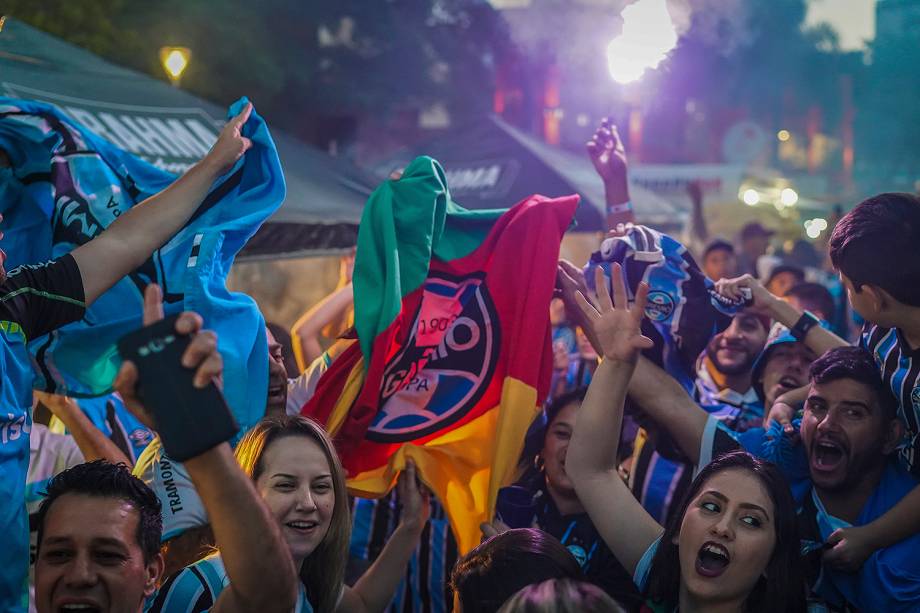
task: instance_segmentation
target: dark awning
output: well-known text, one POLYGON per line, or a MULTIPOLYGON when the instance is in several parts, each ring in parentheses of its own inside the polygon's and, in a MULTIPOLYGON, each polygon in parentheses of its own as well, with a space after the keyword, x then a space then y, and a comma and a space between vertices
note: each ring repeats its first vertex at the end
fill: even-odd
MULTIPOLYGON (((56 103, 76 120, 123 148, 169 171, 181 172, 207 152, 224 121, 224 109, 146 75, 114 65, 89 52, 14 19, 8 19, 0 35, 0 95, 56 103)), ((317 255, 353 246, 364 203, 374 187, 377 180, 353 165, 273 129, 288 188, 286 202, 248 243, 237 260, 317 255)))
MULTIPOLYGON (((380 178, 405 165, 417 155, 426 154, 438 160, 445 167, 452 198, 465 207, 473 209, 505 208, 534 193, 555 197, 577 193, 583 198, 575 215, 579 231, 603 231, 605 227, 603 186, 586 154, 578 155, 552 146, 520 131, 496 116, 490 115, 461 122, 433 139, 408 148, 377 164, 376 171, 380 178)), ((630 188, 633 205, 639 222, 660 227, 675 223, 681 215, 670 202, 643 188, 632 184, 630 188)))

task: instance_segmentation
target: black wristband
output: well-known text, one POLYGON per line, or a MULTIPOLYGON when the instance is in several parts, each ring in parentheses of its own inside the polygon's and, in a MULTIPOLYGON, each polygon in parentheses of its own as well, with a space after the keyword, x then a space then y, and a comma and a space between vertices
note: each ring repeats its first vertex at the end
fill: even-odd
POLYGON ((820 321, 816 316, 806 310, 798 320, 790 331, 790 333, 797 341, 804 341, 810 329, 816 325, 820 325, 820 321))

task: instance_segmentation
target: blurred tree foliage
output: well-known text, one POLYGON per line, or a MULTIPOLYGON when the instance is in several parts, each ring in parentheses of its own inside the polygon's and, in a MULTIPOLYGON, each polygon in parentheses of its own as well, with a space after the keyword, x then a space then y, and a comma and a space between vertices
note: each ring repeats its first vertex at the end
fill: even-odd
POLYGON ((681 39, 667 66, 657 77, 661 103, 656 120, 648 121, 651 141, 673 142, 674 135, 686 133, 677 125, 686 121, 682 106, 690 99, 709 116, 742 112, 736 119, 751 118, 769 129, 788 128, 802 133, 810 108, 820 108, 820 130, 837 134, 843 115, 840 77, 846 74, 858 80, 865 71, 862 52, 841 52, 836 32, 826 23, 810 28, 805 26, 807 0, 737 0, 733 11, 695 11, 689 29, 681 39))
POLYGON ((407 109, 421 109, 437 101, 447 103, 448 108, 487 109, 491 101, 493 63, 511 47, 504 20, 486 0, 263 0, 256 2, 237 0, 161 0, 157 2, 131 2, 124 0, 4 0, 4 12, 112 60, 165 80, 157 50, 166 44, 190 47, 193 57, 181 83, 184 89, 223 105, 245 93, 277 124, 311 141, 330 119, 370 113, 381 117, 407 109))
POLYGON ((870 47, 873 61, 864 84, 856 93, 860 111, 857 117, 857 169, 864 178, 868 191, 908 191, 920 193, 920 135, 920 42, 920 4, 912 0, 885 0, 886 5, 880 8, 888 12, 877 24, 878 34, 870 47))

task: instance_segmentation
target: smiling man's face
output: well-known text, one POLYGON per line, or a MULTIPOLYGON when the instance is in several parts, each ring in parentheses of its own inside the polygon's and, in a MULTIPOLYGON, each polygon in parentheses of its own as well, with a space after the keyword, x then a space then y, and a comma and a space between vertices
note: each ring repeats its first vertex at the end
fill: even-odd
POLYGON ((130 502, 117 498, 68 493, 55 500, 45 517, 35 568, 36 588, 36 607, 39 613, 64 613, 71 611, 94 613, 123 613, 140 611, 145 598, 154 592, 163 566, 159 553, 146 562, 138 538, 139 511, 130 502))

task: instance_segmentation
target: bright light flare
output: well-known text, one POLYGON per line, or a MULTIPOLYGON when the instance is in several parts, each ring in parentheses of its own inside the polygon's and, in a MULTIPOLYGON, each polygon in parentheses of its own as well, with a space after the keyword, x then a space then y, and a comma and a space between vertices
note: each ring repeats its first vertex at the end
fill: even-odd
POLYGON ((744 203, 750 206, 756 206, 760 201, 760 196, 756 189, 748 189, 743 192, 742 199, 744 203))
POLYGON ((777 139, 782 142, 786 142, 791 138, 791 134, 788 130, 782 129, 777 132, 777 139))
POLYGON ((624 9, 621 15, 624 23, 622 33, 609 43, 607 50, 608 69, 613 79, 619 83, 624 84, 638 80, 647 69, 654 69, 666 58, 667 53, 677 45, 678 35, 666 6, 666 0, 639 0, 624 9))
POLYGON ((780 198, 780 202, 785 206, 794 206, 798 202, 799 196, 795 190, 791 188, 785 188, 781 191, 780 198))

